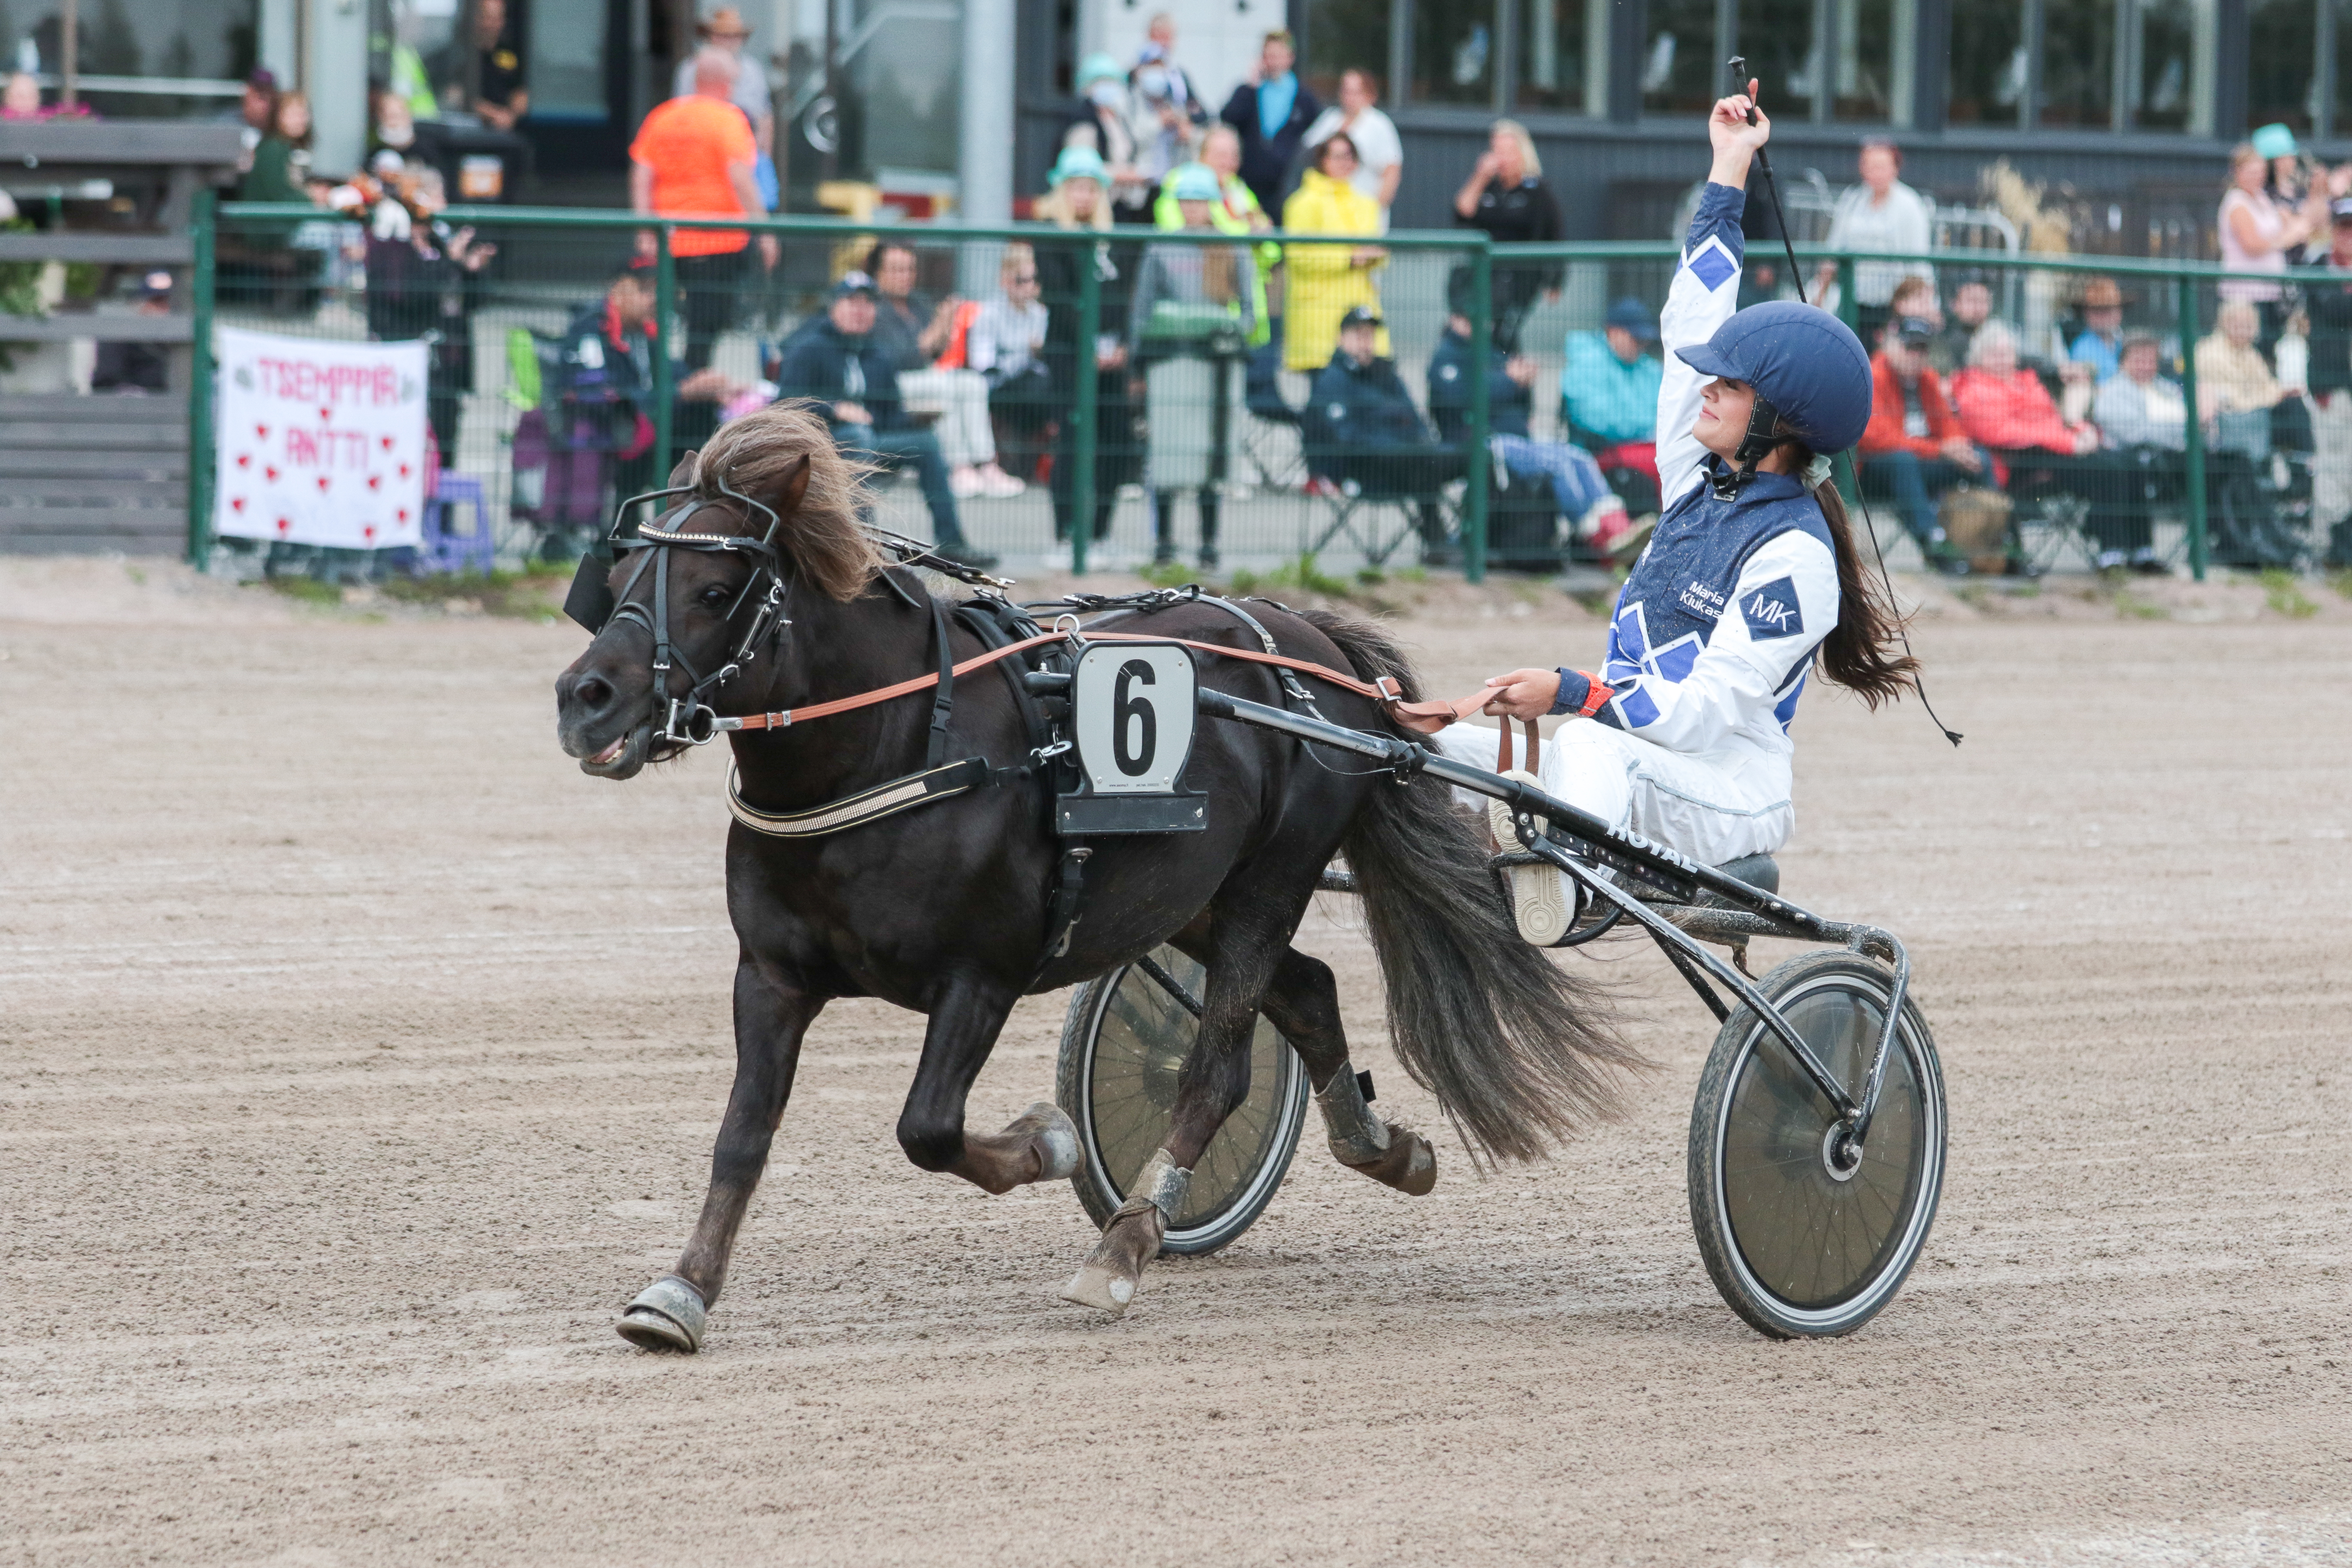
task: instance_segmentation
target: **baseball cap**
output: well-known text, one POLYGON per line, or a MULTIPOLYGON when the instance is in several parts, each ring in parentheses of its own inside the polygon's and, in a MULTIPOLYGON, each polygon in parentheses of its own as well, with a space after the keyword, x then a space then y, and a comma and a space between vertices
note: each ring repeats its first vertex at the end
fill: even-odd
POLYGON ((1115 80, 1123 82, 1126 79, 1126 69, 1116 57, 1105 52, 1098 52, 1087 56, 1078 65, 1075 79, 1076 89, 1082 94, 1097 80, 1115 80))
POLYGON ((1619 299, 1611 306, 1604 320, 1604 326, 1622 328, 1642 341, 1655 340, 1659 334, 1655 319, 1641 300, 1631 296, 1619 299))
POLYGON ((2339 223, 2352 221, 2352 196, 2336 198, 2329 206, 2333 222, 2339 223))
POLYGON ((1215 173, 1204 164, 1195 163, 1183 165, 1175 172, 1171 184, 1171 195, 1179 201, 1216 202, 1220 197, 1221 192, 1215 173))
POLYGON ((1090 147, 1072 146, 1063 149, 1049 175, 1049 185, 1057 186, 1071 179, 1088 179, 1099 184, 1107 183, 1107 168, 1098 153, 1090 147))
POLYGON ((1350 308, 1343 314, 1339 324, 1341 331, 1359 326, 1381 327, 1383 323, 1381 316, 1373 308, 1360 304, 1350 308))
POLYGON ((2294 155, 2299 151, 2296 140, 2290 127, 2281 121, 2256 128, 2250 137, 2251 143, 2257 153, 2266 160, 2294 155))
POLYGON ((869 298, 876 297, 878 291, 874 279, 865 271, 854 270, 844 275, 832 289, 829 298, 837 299, 861 294, 869 298))
POLYGON ((168 269, 158 268, 146 273, 141 280, 141 288, 143 295, 151 299, 164 297, 172 292, 173 285, 173 275, 168 269))
POLYGON ((1906 316, 1897 319, 1895 327, 1896 338, 1908 346, 1920 346, 1931 342, 1935 336, 1935 328, 1929 321, 1916 316, 1906 316))

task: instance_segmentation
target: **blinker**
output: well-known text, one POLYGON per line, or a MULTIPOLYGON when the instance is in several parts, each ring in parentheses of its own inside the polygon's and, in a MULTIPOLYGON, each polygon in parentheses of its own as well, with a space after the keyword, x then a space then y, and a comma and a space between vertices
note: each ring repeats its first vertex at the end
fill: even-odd
POLYGON ((616 602, 609 583, 612 560, 609 551, 601 546, 590 549, 581 559, 562 605, 566 616, 593 635, 601 632, 612 617, 616 602))

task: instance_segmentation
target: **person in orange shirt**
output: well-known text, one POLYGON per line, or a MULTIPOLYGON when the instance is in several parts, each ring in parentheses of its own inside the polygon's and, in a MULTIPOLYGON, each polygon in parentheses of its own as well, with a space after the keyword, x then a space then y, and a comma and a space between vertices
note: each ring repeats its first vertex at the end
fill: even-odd
POLYGON ((1957 574, 1968 571, 1967 559, 1951 552, 1937 519, 1937 500, 1946 491, 1967 484, 1992 482, 1990 458, 1963 430, 1927 356, 1935 336, 1934 324, 1918 317, 1897 317, 1887 324, 1880 352, 1873 357, 1873 406, 1868 425, 1856 449, 1863 494, 1893 500, 1924 554, 1937 570, 1957 574))
MULTIPOLYGON (((754 176, 758 149, 750 121, 730 99, 740 61, 727 49, 707 46, 694 58, 694 93, 661 103, 647 114, 630 149, 632 207, 638 215, 670 217, 761 216, 767 213, 754 176)), ((670 236, 677 277, 685 298, 683 362, 690 371, 709 366, 717 337, 730 325, 750 237, 742 229, 680 228, 670 236)), ((765 267, 774 268, 779 250, 773 235, 762 235, 758 245, 765 267)), ((650 257, 656 248, 651 230, 639 234, 639 251, 650 257)))

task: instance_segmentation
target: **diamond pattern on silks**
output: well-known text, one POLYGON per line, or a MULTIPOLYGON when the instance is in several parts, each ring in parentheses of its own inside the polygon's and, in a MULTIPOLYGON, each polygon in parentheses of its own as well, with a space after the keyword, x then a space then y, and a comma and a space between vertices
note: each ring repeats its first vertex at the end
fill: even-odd
POLYGON ((1752 639, 1760 640, 1801 635, 1804 626, 1793 583, 1785 575, 1745 595, 1739 604, 1752 639))
POLYGON ((1711 237, 1687 258, 1685 264, 1688 271, 1711 292, 1719 288, 1739 269, 1739 263, 1718 238, 1711 237))

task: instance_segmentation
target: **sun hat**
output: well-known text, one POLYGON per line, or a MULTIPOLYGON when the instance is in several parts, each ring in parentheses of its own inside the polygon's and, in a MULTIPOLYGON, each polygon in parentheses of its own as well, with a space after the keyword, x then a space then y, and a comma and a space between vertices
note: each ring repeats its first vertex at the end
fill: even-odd
POLYGON ((1101 184, 1107 181, 1107 168, 1099 153, 1090 147, 1072 146, 1063 150, 1049 174, 1049 186, 1058 186, 1070 179, 1087 179, 1101 184))
POLYGON ((1215 173, 1203 163, 1187 163, 1177 170, 1171 181, 1171 193, 1177 201, 1215 202, 1220 198, 1221 191, 1215 173))

